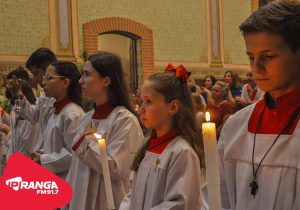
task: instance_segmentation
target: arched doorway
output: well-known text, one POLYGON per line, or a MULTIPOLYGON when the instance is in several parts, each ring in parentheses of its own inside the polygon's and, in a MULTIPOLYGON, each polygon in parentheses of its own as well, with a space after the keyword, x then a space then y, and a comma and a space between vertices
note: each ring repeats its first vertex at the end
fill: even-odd
POLYGON ((139 87, 139 82, 142 78, 142 72, 140 68, 141 66, 141 60, 140 51, 141 53, 140 44, 140 38, 132 34, 119 32, 109 32, 98 35, 98 50, 103 51, 112 52, 120 56, 125 74, 125 78, 131 92, 136 94, 136 91, 139 87))
MULTIPOLYGON (((103 50, 100 43, 99 47, 98 36, 102 37, 101 36, 105 34, 111 34, 123 36, 127 37, 133 41, 131 45, 133 50, 132 49, 132 54, 137 54, 130 57, 134 60, 136 58, 136 62, 131 62, 131 65, 138 65, 133 68, 131 68, 136 70, 135 74, 138 80, 132 83, 133 90, 140 86, 142 82, 152 74, 154 73, 154 60, 153 37, 152 30, 142 24, 132 20, 125 18, 119 18, 115 17, 113 18, 107 18, 99 19, 88 22, 84 24, 84 47, 88 54, 92 54, 96 53, 99 49, 103 50)), ((134 70, 132 71, 134 74, 134 70)))

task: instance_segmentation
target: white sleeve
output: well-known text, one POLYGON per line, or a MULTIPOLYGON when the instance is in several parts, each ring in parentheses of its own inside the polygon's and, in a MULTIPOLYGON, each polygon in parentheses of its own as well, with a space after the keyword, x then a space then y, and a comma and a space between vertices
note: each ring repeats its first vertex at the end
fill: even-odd
POLYGON ((47 106, 51 101, 52 98, 49 98, 43 95, 44 96, 39 97, 36 103, 36 105, 31 105, 27 100, 25 96, 22 100, 22 109, 20 113, 20 116, 26 120, 27 120, 34 124, 39 122, 41 112, 44 111, 47 106))
POLYGON ((54 152, 50 154, 42 154, 41 157, 41 165, 48 169, 49 170, 55 173, 60 173, 68 171, 72 160, 72 153, 70 148, 71 142, 72 142, 77 131, 79 122, 82 118, 83 112, 77 111, 78 112, 73 112, 66 115, 65 115, 61 125, 60 126, 63 138, 64 144, 65 142, 65 147, 60 148, 59 152, 54 152))
MULTIPOLYGON (((110 170, 110 173, 112 180, 118 180, 123 178, 123 177, 128 171, 133 160, 135 154, 142 145, 144 141, 144 137, 140 126, 136 118, 131 117, 127 115, 117 117, 112 126, 113 128, 110 134, 106 136, 106 142, 110 142, 107 147, 108 158, 108 162, 110 170)), ((102 169, 99 148, 98 143, 93 135, 87 135, 79 140, 76 144, 79 146, 73 148, 75 152, 75 155, 89 166, 100 173, 102 173, 102 169)))
POLYGON ((19 147, 20 151, 24 152, 25 155, 29 156, 33 151, 33 149, 35 145, 37 138, 37 136, 39 128, 38 124, 33 125, 29 122, 27 121, 26 125, 23 126, 26 126, 23 130, 22 136, 20 137, 22 142, 23 141, 26 143, 22 144, 26 147, 24 148, 20 148, 19 147))

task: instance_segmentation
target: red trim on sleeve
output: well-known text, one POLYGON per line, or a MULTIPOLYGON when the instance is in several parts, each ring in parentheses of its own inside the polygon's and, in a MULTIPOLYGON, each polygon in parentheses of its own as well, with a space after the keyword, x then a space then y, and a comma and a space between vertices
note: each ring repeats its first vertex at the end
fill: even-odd
POLYGON ((91 134, 93 134, 93 132, 90 132, 86 133, 82 136, 81 137, 74 145, 72 148, 75 152, 83 141, 85 137, 91 134))

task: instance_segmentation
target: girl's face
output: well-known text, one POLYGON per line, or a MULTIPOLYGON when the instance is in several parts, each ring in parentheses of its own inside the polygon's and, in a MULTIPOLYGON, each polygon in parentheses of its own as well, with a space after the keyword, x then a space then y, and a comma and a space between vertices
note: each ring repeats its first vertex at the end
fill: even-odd
POLYGON ((211 94, 212 92, 212 98, 215 100, 220 100, 224 98, 223 94, 221 90, 221 86, 215 84, 212 88, 211 94))
POLYGON ((204 82, 204 84, 205 88, 210 89, 211 89, 213 84, 211 83, 213 83, 210 77, 207 77, 204 82))
POLYGON ((83 73, 82 77, 80 78, 79 82, 80 86, 81 84, 82 94, 97 101, 97 99, 101 98, 105 95, 107 95, 107 90, 110 83, 110 80, 108 76, 104 77, 101 77, 98 72, 94 69, 90 61, 87 61, 84 66, 83 73))
POLYGON ((70 80, 67 78, 58 74, 57 73, 55 69, 52 65, 49 65, 46 71, 46 73, 44 77, 43 76, 43 81, 42 83, 45 94, 48 97, 53 97, 57 100, 63 99, 63 98, 67 96, 67 92, 70 84, 70 80))
POLYGON ((224 75, 224 82, 225 82, 230 85, 233 83, 233 79, 231 74, 232 73, 228 72, 224 75))
POLYGON ((141 90, 141 94, 142 104, 140 108, 140 116, 141 120, 147 128, 156 129, 156 130, 161 129, 168 126, 171 126, 172 121, 172 117, 178 110, 175 113, 173 107, 174 100, 170 103, 166 103, 165 101, 165 97, 161 94, 154 90, 153 86, 153 82, 147 80, 143 85, 141 90))

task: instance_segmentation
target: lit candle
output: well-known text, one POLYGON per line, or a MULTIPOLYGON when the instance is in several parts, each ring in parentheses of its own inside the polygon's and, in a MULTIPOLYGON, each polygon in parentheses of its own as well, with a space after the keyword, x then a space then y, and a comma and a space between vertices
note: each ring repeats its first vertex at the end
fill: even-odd
POLYGON ((206 112, 206 120, 207 122, 202 124, 202 129, 204 145, 205 156, 206 170, 206 178, 208 194, 208 201, 209 209, 212 210, 220 210, 221 208, 220 185, 220 180, 218 162, 218 152, 217 148, 216 129, 215 123, 209 122, 210 120, 210 116, 208 112, 206 112))
POLYGON ((106 148, 105 139, 102 138, 101 135, 94 133, 95 136, 98 140, 100 152, 102 169, 102 173, 103 173, 105 189, 107 201, 107 208, 110 210, 114 210, 115 208, 113 198, 111 182, 110 175, 107 158, 106 148))

